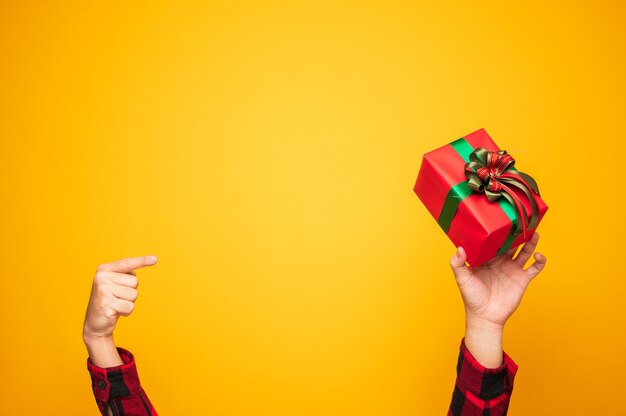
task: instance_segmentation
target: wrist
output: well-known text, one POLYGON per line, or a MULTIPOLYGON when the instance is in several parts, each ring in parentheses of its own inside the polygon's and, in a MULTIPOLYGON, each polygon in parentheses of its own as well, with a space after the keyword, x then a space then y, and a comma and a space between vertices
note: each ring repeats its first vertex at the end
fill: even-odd
POLYGON ((113 339, 113 333, 95 333, 90 331, 86 329, 83 329, 83 340, 85 344, 99 344, 110 343, 113 339))
POLYGON ((466 332, 471 332, 472 335, 479 335, 487 342, 499 341, 501 345, 503 330, 504 332, 504 323, 498 323, 479 317, 466 314, 465 324, 466 322, 466 332))
POLYGON ((112 335, 100 335, 87 333, 83 333, 83 339, 90 358, 93 364, 98 367, 104 368, 117 366, 124 364, 118 352, 112 335))
POLYGON ((466 319, 465 344, 467 349, 482 366, 489 368, 496 368, 503 364, 503 333, 504 325, 484 320, 484 319, 468 316, 466 319))

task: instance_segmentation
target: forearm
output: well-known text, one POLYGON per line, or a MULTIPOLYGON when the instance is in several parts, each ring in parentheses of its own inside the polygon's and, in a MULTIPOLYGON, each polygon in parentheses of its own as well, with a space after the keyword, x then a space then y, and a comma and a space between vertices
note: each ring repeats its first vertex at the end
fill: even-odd
MULTIPOLYGON (((83 337, 89 356, 94 365, 104 368, 118 366, 124 364, 117 350, 113 337, 101 337, 84 334, 83 337)), ((112 410, 107 405, 106 412, 108 416, 113 416, 112 410)))
POLYGON ((448 416, 464 416, 484 414, 486 410, 491 416, 506 416, 513 387, 513 381, 518 367, 503 350, 502 344, 503 326, 467 314, 465 337, 461 344, 461 349, 457 366, 457 377, 448 416))
MULTIPOLYGON (((448 416, 464 416, 488 414, 495 416, 506 416, 509 405, 515 376, 517 370, 517 365, 506 353, 502 351, 502 364, 498 367, 488 368, 479 363, 469 350, 465 338, 461 343, 458 362, 456 366, 457 374, 448 416)), ((492 354, 492 349, 487 350, 488 355, 492 354)), ((476 351, 480 352, 482 347, 478 347, 476 351)))
POLYGON ((465 344, 468 350, 481 365, 487 368, 496 368, 502 365, 503 361, 503 346, 502 342, 504 326, 485 321, 479 318, 474 318, 470 316, 466 316, 465 344))
POLYGON ((112 335, 107 337, 95 336, 88 334, 83 334, 83 338, 90 358, 94 365, 104 368, 118 366, 124 364, 116 348, 114 340, 112 335))

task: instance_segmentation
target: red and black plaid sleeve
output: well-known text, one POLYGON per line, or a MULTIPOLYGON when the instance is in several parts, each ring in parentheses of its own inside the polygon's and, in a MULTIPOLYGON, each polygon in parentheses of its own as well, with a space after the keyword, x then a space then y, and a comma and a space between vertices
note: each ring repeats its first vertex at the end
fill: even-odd
POLYGON ((96 367, 88 357, 87 364, 92 382, 92 389, 101 414, 107 416, 107 408, 111 409, 112 416, 157 416, 157 413, 140 385, 134 358, 130 351, 117 347, 118 352, 124 363, 119 366, 104 368, 96 367))
POLYGON ((475 359, 467 349, 463 339, 461 343, 460 352, 457 365, 457 376, 448 416, 502 416, 507 414, 510 398, 513 388, 514 378, 518 368, 517 364, 505 353, 503 353, 503 364, 497 368, 485 368, 475 359))

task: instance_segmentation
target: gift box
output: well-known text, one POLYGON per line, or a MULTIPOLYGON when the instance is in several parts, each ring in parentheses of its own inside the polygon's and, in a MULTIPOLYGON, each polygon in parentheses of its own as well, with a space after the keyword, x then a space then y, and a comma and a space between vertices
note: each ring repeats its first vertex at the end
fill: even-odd
POLYGON ((477 266, 529 240, 548 208, 541 198, 535 180, 530 176, 518 170, 512 156, 498 147, 483 128, 424 155, 414 190, 423 203, 453 243, 465 249, 469 266, 477 266))

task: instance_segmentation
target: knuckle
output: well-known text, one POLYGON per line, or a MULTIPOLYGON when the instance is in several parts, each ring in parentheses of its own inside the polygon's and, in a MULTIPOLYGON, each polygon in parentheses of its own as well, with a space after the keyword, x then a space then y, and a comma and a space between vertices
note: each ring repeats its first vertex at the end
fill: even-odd
POLYGON ((108 286, 107 282, 102 281, 98 281, 95 287, 96 291, 99 295, 106 295, 109 293, 110 289, 109 284, 108 286))
POLYGON ((94 282, 98 284, 102 284, 106 280, 106 276, 105 272, 100 270, 101 271, 97 271, 94 276, 94 282))

